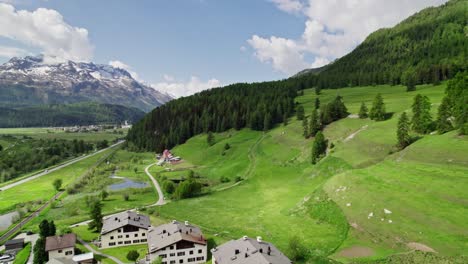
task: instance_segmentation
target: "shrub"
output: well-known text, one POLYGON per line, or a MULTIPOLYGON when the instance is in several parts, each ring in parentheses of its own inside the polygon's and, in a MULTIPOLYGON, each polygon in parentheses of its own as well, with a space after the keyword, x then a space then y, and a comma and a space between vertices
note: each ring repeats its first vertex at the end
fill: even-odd
POLYGON ((139 254, 136 250, 130 250, 127 254, 127 256, 126 256, 128 260, 135 261, 137 260, 140 255, 139 254))
POLYGON ((290 238, 288 247, 289 253, 290 256, 293 261, 300 261, 306 259, 307 255, 307 249, 303 244, 301 240, 298 236, 294 236, 290 238))
POLYGON ((124 193, 123 196, 124 201, 129 201, 130 197, 131 196, 127 193, 124 193))

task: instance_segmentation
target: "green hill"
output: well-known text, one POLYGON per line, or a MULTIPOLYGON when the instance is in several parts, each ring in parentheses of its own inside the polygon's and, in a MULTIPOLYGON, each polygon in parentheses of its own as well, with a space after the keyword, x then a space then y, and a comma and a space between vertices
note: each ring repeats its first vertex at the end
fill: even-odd
MULTIPOLYGON (((288 252, 288 240, 297 235, 309 251, 309 261, 330 258, 345 262, 350 262, 349 252, 364 250, 365 254, 352 261, 363 262, 385 258, 396 253, 410 253, 415 242, 439 252, 437 259, 459 259, 465 252, 466 242, 463 238, 468 227, 464 218, 468 213, 466 209, 468 180, 468 160, 463 153, 468 149, 468 139, 453 132, 441 135, 427 135, 403 151, 393 153, 396 142, 396 122, 400 113, 411 108, 413 93, 407 93, 404 86, 377 86, 323 91, 319 97, 323 104, 330 101, 338 94, 342 97, 351 114, 356 114, 362 101, 371 101, 377 93, 381 92, 388 111, 395 114, 388 121, 376 122, 368 119, 346 118, 333 123, 325 128, 324 133, 334 146, 327 157, 314 166, 310 163, 312 139, 304 139, 302 135, 302 122, 291 117, 287 126, 279 125, 265 133, 246 129, 215 134, 216 145, 208 146, 205 134, 194 137, 173 149, 174 153, 184 159, 183 164, 172 166, 173 173, 155 167, 154 172, 160 175, 160 179, 184 176, 187 169, 192 169, 198 175, 212 184, 204 195, 196 198, 174 201, 160 208, 159 215, 167 219, 186 219, 204 228, 212 234, 218 234, 225 238, 235 238, 244 235, 261 236, 288 252), (221 177, 228 177, 230 182, 221 183, 221 177), (245 179, 236 185, 235 177, 245 179), (223 150, 226 143, 232 147, 228 150, 223 150), (390 210, 392 214, 385 214, 384 209, 390 210), (374 217, 368 219, 370 212, 374 217)), ((436 86, 428 85, 418 86, 418 93, 428 96, 433 104, 433 113, 442 99, 446 84, 436 86)), ((306 113, 310 113, 316 96, 313 89, 309 89, 295 100, 306 108, 306 113)))
POLYGON ((317 85, 322 88, 333 88, 351 86, 361 86, 377 84, 404 84, 410 80, 419 84, 426 83, 435 83, 454 77, 456 73, 467 69, 467 49, 468 45, 467 30, 467 22, 468 4, 466 0, 452 0, 439 7, 433 7, 425 9, 410 17, 392 28, 380 29, 372 34, 352 52, 329 65, 318 76, 314 73, 299 76, 304 82, 308 82, 308 86, 317 85))
POLYGON ((131 123, 135 122, 141 119, 146 114, 138 109, 118 105, 104 104, 90 102, 88 103, 62 104, 46 105, 42 105, 20 108, 1 108, 2 114, 0 117, 0 127, 36 127, 65 126, 84 125, 107 124, 120 124, 127 120, 131 123))

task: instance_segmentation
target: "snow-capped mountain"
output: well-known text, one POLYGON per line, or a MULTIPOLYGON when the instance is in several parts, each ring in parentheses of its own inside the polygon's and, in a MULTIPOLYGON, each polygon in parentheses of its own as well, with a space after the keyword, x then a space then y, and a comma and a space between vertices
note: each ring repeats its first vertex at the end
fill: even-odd
POLYGON ((23 58, 14 58, 0 66, 0 107, 11 107, 44 104, 57 104, 72 103, 89 101, 135 107, 147 112, 158 106, 167 102, 173 98, 167 94, 162 93, 150 87, 135 80, 126 70, 106 65, 70 61, 51 64, 45 62, 42 56, 30 56, 23 58))

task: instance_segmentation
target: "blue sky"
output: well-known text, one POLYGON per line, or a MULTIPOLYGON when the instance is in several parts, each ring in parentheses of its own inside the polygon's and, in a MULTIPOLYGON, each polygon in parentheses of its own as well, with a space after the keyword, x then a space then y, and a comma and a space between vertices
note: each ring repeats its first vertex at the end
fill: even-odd
MULTIPOLYGON (((85 0, 0 0, 14 7, 15 11, 10 11, 13 22, 9 27, 17 27, 17 31, 38 31, 32 41, 27 39, 31 34, 16 34, 0 27, 0 63, 9 60, 8 55, 17 52, 40 53, 44 51, 51 53, 60 48, 66 49, 60 55, 69 53, 66 48, 74 44, 73 56, 82 56, 94 62, 106 64, 112 61, 117 61, 133 72, 138 74, 138 78, 163 90, 180 89, 179 93, 187 94, 205 88, 209 80, 216 85, 245 81, 249 82, 284 78, 306 67, 321 66, 349 52, 371 32, 383 26, 392 26, 405 17, 426 6, 440 4, 443 0, 402 0, 388 1, 376 0, 371 3, 358 4, 360 1, 342 0, 335 4, 325 0, 141 0, 137 1, 85 0), (68 42, 56 36, 48 36, 54 25, 50 23, 36 27, 22 27, 24 21, 29 21, 26 13, 24 20, 14 18, 22 9, 37 17, 33 12, 39 8, 57 11, 63 18, 58 24, 87 30, 85 38, 74 33, 64 34, 63 38, 76 39, 68 42), (83 51, 79 48, 87 45, 92 47, 83 51)), ((46 21, 49 13, 41 14, 37 21, 46 21)))

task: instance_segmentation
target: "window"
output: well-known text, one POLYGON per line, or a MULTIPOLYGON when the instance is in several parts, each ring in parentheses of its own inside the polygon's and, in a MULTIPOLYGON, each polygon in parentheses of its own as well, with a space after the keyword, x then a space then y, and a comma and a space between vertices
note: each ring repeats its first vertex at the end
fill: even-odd
POLYGON ((124 244, 131 244, 131 241, 125 241, 124 244))
POLYGON ((200 255, 202 253, 202 249, 199 249, 198 252, 200 255))
POLYGON ((185 256, 185 252, 179 252, 178 251, 177 256, 185 256))
POLYGON ((170 246, 171 251, 174 247, 175 246, 170 246))
POLYGON ((189 251, 189 254, 192 255, 193 255, 193 250, 189 251))
POLYGON ((196 260, 199 261, 203 261, 204 259, 204 257, 197 257, 196 260))
POLYGON ((119 246, 120 245, 124 243, 121 241, 118 242, 119 246))
POLYGON ((135 235, 134 233, 134 237, 138 237, 138 236, 137 232, 135 235))
POLYGON ((142 236, 145 236, 147 234, 143 233, 142 232, 142 236))
POLYGON ((127 233, 126 238, 129 238, 129 235, 127 233))
POLYGON ((195 260, 195 258, 188 258, 188 262, 194 262, 195 260))
POLYGON ((113 246, 117 243, 114 242, 111 242, 110 241, 109 246, 113 246))
POLYGON ((177 262, 175 260, 171 260, 170 263, 171 264, 175 264, 177 262))
POLYGON ((181 259, 180 258, 179 263, 184 263, 183 259, 181 259))
POLYGON ((65 255, 73 255, 73 251, 67 251, 66 250, 65 255))
POLYGON ((113 240, 114 238, 114 236, 110 236, 110 239, 113 240))
POLYGON ((133 240, 133 243, 140 243, 140 240, 133 240))
POLYGON ((118 233, 121 233, 121 229, 118 229, 118 233))
POLYGON ((174 253, 170 253, 170 256, 173 257, 177 254, 174 253))
POLYGON ((162 258, 164 258, 162 259, 167 258, 167 254, 162 254, 158 256, 162 258))
POLYGON ((122 235, 118 235, 118 237, 119 239, 123 237, 122 235))
POLYGON ((139 240, 143 243, 144 242, 148 242, 146 241, 148 240, 144 239, 139 240))
POLYGON ((58 250, 58 253, 62 253, 63 251, 62 250, 58 250))

